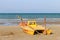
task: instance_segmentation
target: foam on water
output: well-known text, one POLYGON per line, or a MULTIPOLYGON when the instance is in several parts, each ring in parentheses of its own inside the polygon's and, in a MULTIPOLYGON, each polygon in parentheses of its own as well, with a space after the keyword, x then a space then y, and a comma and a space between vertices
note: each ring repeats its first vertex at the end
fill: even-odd
POLYGON ((0 25, 19 25, 17 24, 21 21, 20 18, 17 17, 19 16, 25 19, 22 20, 27 21, 30 19, 34 19, 38 22, 43 22, 44 20, 45 15, 46 17, 46 21, 49 22, 60 22, 60 13, 0 13, 0 25))
MULTIPOLYGON (((20 22, 22 21, 19 19, 0 19, 0 25, 18 25, 19 21, 20 22)), ((60 22, 60 18, 46 18, 46 21, 49 22, 60 22)), ((38 22, 43 22, 44 20, 44 18, 36 18, 35 20, 38 22)), ((28 21, 30 19, 25 19, 27 18, 23 19, 24 21, 28 21)))

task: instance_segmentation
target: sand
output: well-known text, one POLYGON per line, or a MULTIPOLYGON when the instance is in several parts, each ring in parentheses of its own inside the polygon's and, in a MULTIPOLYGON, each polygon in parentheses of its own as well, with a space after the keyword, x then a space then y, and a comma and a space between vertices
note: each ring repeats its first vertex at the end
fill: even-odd
POLYGON ((53 30, 53 34, 51 35, 38 34, 36 35, 31 35, 24 33, 22 29, 18 26, 0 26, 0 40, 60 40, 60 23, 59 25, 53 24, 49 24, 51 25, 47 25, 47 28, 51 28, 49 29, 53 30))

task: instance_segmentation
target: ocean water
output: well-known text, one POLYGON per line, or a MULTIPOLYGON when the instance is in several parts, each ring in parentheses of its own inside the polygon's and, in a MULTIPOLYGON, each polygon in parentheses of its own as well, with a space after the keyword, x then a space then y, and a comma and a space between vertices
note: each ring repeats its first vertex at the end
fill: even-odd
POLYGON ((44 18, 45 15, 47 19, 48 18, 60 18, 60 13, 0 13, 0 19, 18 19, 17 15, 18 16, 21 16, 23 18, 44 18))
POLYGON ((26 22, 28 19, 35 19, 39 22, 43 22, 44 21, 44 17, 46 17, 47 21, 48 23, 48 21, 51 22, 60 22, 60 13, 0 13, 0 25, 18 25, 21 20, 20 21, 20 17, 19 19, 18 16, 22 17, 26 22))

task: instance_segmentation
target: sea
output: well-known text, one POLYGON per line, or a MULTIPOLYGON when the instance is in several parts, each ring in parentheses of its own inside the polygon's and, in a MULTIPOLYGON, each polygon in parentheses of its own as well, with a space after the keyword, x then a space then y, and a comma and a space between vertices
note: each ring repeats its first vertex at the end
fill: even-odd
POLYGON ((17 25, 21 22, 21 18, 25 21, 27 21, 31 19, 34 19, 38 22, 43 22, 44 21, 44 17, 46 17, 46 21, 49 22, 60 22, 60 13, 0 13, 0 25, 17 25))

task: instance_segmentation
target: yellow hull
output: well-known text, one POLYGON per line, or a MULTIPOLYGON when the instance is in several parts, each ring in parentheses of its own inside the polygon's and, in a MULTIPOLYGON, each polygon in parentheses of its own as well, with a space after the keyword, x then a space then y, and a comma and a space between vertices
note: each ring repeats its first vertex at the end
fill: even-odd
POLYGON ((25 32, 29 34, 33 35, 37 32, 38 33, 50 34, 52 32, 50 30, 46 30, 45 27, 41 26, 43 25, 38 25, 36 22, 36 20, 30 20, 26 23, 27 22, 22 22, 19 24, 20 26, 23 30, 25 32))
POLYGON ((34 31, 28 30, 24 29, 26 30, 22 30, 26 33, 32 35, 34 35, 34 31))

